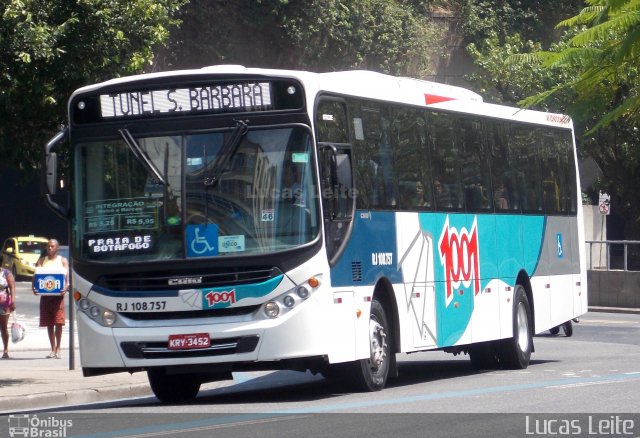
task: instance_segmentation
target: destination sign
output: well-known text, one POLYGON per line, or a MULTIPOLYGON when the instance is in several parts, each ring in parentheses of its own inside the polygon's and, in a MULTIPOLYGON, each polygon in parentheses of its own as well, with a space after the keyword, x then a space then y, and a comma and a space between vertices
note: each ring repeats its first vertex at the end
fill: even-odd
POLYGON ((247 82, 245 83, 223 84, 208 86, 142 91, 133 91, 100 95, 101 114, 103 118, 148 116, 155 114, 179 113, 216 112, 263 111, 272 109, 272 94, 269 82, 247 82))

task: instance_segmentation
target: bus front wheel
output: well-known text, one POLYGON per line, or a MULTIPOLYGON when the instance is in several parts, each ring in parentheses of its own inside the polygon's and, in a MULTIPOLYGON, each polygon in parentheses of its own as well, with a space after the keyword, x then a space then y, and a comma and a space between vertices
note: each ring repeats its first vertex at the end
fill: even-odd
POLYGON ((157 369, 154 368, 147 371, 149 383, 154 394, 162 403, 175 403, 188 402, 195 399, 201 386, 201 382, 197 375, 183 374, 167 374, 163 368, 157 369))
POLYGON ((371 305, 369 324, 370 358, 359 360, 351 364, 353 383, 356 389, 366 391, 378 391, 384 388, 389 374, 391 359, 391 350, 390 343, 392 339, 388 322, 384 308, 378 300, 374 298, 371 305))
POLYGON ((499 349, 500 361, 506 368, 517 369, 524 369, 528 367, 530 360, 533 344, 532 334, 530 305, 523 286, 518 284, 515 288, 513 303, 513 336, 502 341, 501 349, 499 349))

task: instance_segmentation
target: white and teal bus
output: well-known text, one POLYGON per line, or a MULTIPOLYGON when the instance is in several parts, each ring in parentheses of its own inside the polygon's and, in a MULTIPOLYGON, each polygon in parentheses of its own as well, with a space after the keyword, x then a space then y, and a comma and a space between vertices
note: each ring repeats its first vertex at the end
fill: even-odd
POLYGON ((475 368, 526 368, 529 363, 535 335, 587 312, 584 235, 572 124, 570 117, 483 103, 481 96, 462 88, 365 71, 325 73, 216 66, 201 69, 149 74, 117 79, 79 89, 69 99, 69 125, 46 144, 48 205, 70 221, 74 297, 77 307, 81 364, 85 376, 146 370, 153 392, 163 402, 194 399, 202 383, 231 377, 233 371, 284 369, 305 370, 341 377, 358 390, 379 390, 397 373, 396 354, 432 350, 468 354, 475 368), (55 201, 56 151, 62 143, 70 147, 71 204, 55 201))

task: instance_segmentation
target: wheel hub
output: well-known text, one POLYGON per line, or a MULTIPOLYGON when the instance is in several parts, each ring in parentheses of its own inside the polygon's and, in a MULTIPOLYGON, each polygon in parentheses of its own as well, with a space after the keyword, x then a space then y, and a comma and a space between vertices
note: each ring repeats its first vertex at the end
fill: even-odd
POLYGON ((370 340, 371 346, 370 350, 371 354, 370 358, 372 369, 377 370, 384 362, 386 358, 386 351, 387 347, 386 338, 386 333, 383 326, 373 319, 370 319, 370 340))
POLYGON ((525 306, 521 303, 520 303, 517 310, 517 341, 521 351, 527 351, 529 346, 529 337, 528 320, 525 306))

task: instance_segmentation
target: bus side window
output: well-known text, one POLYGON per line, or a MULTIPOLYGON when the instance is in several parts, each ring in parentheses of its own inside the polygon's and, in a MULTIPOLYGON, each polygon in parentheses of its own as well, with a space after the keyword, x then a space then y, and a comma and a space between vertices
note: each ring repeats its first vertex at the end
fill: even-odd
POLYGON ((357 183, 356 187, 357 193, 357 209, 379 209, 386 205, 386 196, 384 186, 385 177, 379 154, 379 145, 382 140, 382 131, 380 109, 377 104, 362 104, 352 101, 349 105, 349 112, 353 116, 352 123, 354 134, 353 158, 354 174, 357 183))
POLYGON ((454 125, 459 121, 449 115, 432 113, 429 118, 429 138, 430 154, 432 158, 433 182, 433 190, 436 209, 446 211, 463 211, 463 202, 460 168, 460 161, 461 151, 454 132, 454 125))
POLYGON ((496 212, 509 212, 520 211, 521 207, 520 191, 516 181, 517 179, 517 166, 513 166, 509 163, 515 162, 520 142, 521 143, 515 130, 510 130, 508 125, 496 121, 490 129, 491 153, 492 164, 491 168, 492 182, 492 194, 493 204, 496 212), (507 139, 512 139, 508 143, 507 139))
POLYGON ((543 203, 546 214, 556 214, 560 213, 560 193, 561 191, 559 169, 559 160, 556 149, 556 145, 553 137, 544 134, 541 139, 541 150, 543 175, 542 179, 543 191, 543 203))
POLYGON ((464 194, 466 211, 471 212, 485 212, 492 209, 491 203, 488 191, 490 187, 490 170, 488 161, 489 155, 486 150, 487 148, 484 137, 484 131, 483 126, 480 121, 469 118, 461 118, 458 127, 458 133, 463 149, 463 155, 462 174, 464 186, 464 194))
POLYGON ((392 132, 393 146, 395 153, 395 164, 398 180, 398 208, 402 210, 429 210, 433 204, 430 180, 431 174, 427 148, 426 123, 423 115, 419 110, 402 108, 394 108, 392 112, 392 132))
POLYGON ((540 214, 542 211, 542 192, 543 190, 539 154, 542 131, 538 128, 520 125, 512 128, 512 136, 513 140, 512 144, 513 154, 514 182, 517 192, 519 207, 524 213, 533 213, 540 214))

